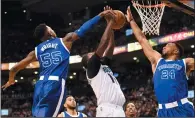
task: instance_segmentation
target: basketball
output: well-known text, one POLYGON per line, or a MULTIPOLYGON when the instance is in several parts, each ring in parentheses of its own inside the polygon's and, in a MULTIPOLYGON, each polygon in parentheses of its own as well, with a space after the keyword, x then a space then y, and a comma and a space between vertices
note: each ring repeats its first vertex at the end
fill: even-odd
POLYGON ((119 10, 114 10, 113 10, 115 14, 116 12, 116 20, 115 18, 116 23, 112 26, 112 29, 119 29, 123 27, 126 21, 125 15, 123 14, 124 13, 119 10))

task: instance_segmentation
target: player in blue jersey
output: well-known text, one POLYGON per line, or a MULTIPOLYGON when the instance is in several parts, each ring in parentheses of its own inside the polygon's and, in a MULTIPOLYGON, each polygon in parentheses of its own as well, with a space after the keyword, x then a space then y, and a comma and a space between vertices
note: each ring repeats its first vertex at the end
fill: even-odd
POLYGON ((38 117, 56 117, 61 108, 63 107, 62 102, 65 98, 65 88, 66 78, 68 71, 69 60, 71 47, 72 47, 72 43, 80 37, 84 36, 85 32, 92 28, 93 25, 97 24, 100 19, 105 16, 114 15, 113 11, 109 10, 108 10, 101 12, 101 13, 85 23, 77 30, 74 32, 69 33, 62 38, 58 38, 55 33, 50 27, 45 24, 41 24, 36 27, 35 30, 34 35, 36 39, 40 39, 44 43, 39 44, 35 49, 29 53, 27 57, 22 60, 13 67, 10 69, 8 82, 4 85, 1 87, 5 89, 11 85, 15 83, 14 77, 19 71, 23 69, 32 62, 38 60, 40 65, 40 72, 39 77, 41 78, 37 82, 35 86, 32 112, 33 116, 38 117))
POLYGON ((64 106, 65 110, 58 115, 58 117, 81 117, 79 118, 84 117, 88 117, 86 115, 80 112, 77 112, 76 109, 76 105, 77 107, 75 99, 73 96, 69 95, 67 95, 65 101, 64 106))
POLYGON ((137 25, 133 18, 132 13, 131 15, 130 7, 128 7, 126 16, 128 21, 129 22, 132 29, 136 38, 142 47, 144 52, 144 53, 151 63, 152 67, 152 71, 154 75, 153 78, 155 95, 156 95, 159 106, 158 111, 158 117, 194 117, 194 110, 193 105, 192 103, 188 101, 187 96, 188 98, 188 85, 187 80, 189 75, 192 70, 194 70, 194 59, 192 58, 186 58, 181 60, 179 59, 182 55, 183 51, 183 48, 177 43, 169 43, 164 47, 163 48, 162 55, 156 51, 152 49, 152 47, 147 40, 145 36, 137 25))

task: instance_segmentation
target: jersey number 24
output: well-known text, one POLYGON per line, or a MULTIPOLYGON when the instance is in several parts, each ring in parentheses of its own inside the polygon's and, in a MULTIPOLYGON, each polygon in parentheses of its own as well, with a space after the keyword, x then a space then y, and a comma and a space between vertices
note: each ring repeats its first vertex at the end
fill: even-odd
POLYGON ((172 79, 175 79, 175 71, 173 70, 167 71, 169 70, 163 70, 162 73, 161 78, 164 79, 170 79, 168 78, 172 79))

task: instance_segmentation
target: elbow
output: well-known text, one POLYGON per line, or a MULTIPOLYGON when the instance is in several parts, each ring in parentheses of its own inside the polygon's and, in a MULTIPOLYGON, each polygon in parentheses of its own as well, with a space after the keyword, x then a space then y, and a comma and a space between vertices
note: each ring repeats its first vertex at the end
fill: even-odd
POLYGON ((15 73, 18 71, 17 68, 13 67, 10 69, 10 72, 15 73))

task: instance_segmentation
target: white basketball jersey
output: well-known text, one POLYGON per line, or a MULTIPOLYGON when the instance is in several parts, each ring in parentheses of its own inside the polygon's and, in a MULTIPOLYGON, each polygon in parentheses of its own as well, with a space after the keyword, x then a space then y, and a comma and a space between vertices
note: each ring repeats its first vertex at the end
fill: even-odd
POLYGON ((125 103, 125 97, 116 78, 114 77, 113 73, 109 67, 105 65, 101 65, 100 69, 97 75, 93 78, 88 78, 88 75, 87 78, 88 80, 90 85, 91 85, 94 92, 97 98, 97 105, 99 105, 103 103, 107 103, 114 104, 121 106, 125 103))

